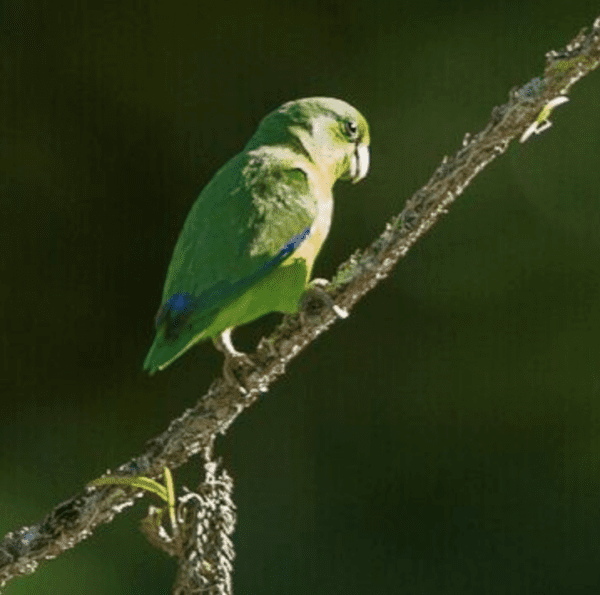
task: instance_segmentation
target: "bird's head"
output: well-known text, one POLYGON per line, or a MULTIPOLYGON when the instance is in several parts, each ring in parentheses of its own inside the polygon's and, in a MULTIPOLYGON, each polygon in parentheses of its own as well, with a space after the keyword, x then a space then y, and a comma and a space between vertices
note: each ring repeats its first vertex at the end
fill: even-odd
POLYGON ((316 166, 334 183, 337 179, 350 180, 355 183, 364 178, 369 170, 369 150, 370 138, 368 124, 360 112, 346 102, 338 99, 322 97, 311 97, 288 102, 264 118, 260 125, 256 135, 263 141, 268 138, 276 139, 291 138, 297 149, 305 153, 316 166))

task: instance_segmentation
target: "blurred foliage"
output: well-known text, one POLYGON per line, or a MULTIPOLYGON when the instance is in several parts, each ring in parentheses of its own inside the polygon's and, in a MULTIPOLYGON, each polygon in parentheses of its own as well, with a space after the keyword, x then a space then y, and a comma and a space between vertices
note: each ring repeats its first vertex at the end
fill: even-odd
MULTIPOLYGON (((197 398, 220 371, 221 357, 209 344, 199 346, 167 371, 149 379, 141 371, 173 244, 192 201, 217 168, 245 144, 262 116, 286 100, 313 95, 337 96, 364 112, 372 128, 372 173, 362 185, 337 187, 335 222, 314 274, 330 277, 343 258, 371 241, 463 136, 484 127, 493 106, 506 101, 509 89, 543 73, 545 51, 562 47, 597 16, 597 3, 417 2, 252 3, 47 1, 28 3, 5 0, 0 7, 0 242, 2 271, 0 357, 3 403, 0 439, 0 533, 40 519, 45 512, 109 468, 124 462, 197 398)), ((553 128, 523 145, 516 144, 477 179, 443 220, 408 255, 395 274, 293 364, 286 379, 239 420, 217 446, 234 478, 239 517, 235 585, 238 593, 418 593, 426 595, 527 593, 596 595, 600 571, 600 519, 599 234, 600 76, 596 72, 575 87, 569 103, 553 112, 553 128)), ((141 504, 71 552, 6 587, 6 593, 166 593, 174 577, 174 563, 146 544, 136 525, 145 512, 141 504)), ((249 347, 278 319, 275 315, 236 332, 238 345, 249 347)), ((177 481, 195 487, 199 471, 191 464, 177 473, 177 481)))

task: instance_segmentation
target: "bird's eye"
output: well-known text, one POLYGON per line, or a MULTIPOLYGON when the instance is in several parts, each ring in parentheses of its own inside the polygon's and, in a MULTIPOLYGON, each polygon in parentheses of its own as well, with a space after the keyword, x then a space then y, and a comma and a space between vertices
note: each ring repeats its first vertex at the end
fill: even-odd
POLYGON ((348 137, 352 139, 356 138, 358 134, 358 128, 357 123, 351 120, 347 120, 345 123, 345 131, 348 137))

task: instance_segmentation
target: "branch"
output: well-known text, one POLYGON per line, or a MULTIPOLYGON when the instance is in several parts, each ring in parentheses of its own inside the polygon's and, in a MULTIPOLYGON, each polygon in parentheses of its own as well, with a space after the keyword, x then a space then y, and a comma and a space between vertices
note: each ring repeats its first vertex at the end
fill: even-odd
MULTIPOLYGON (((141 475, 157 479, 166 467, 175 469, 201 451, 210 452, 215 435, 225 432, 241 412, 256 401, 285 370, 288 363, 336 321, 340 308, 349 312, 358 300, 385 278, 414 243, 427 232, 477 175, 498 156, 505 152, 511 140, 520 136, 523 143, 534 132, 540 132, 549 126, 548 114, 577 81, 597 67, 600 62, 600 15, 588 34, 583 29, 561 52, 551 51, 546 54, 547 63, 543 78, 536 78, 522 87, 510 90, 508 103, 493 109, 490 121, 483 130, 474 136, 466 133, 462 146, 452 158, 445 157, 427 184, 408 200, 404 209, 387 224, 383 233, 363 252, 357 252, 341 265, 327 291, 336 307, 322 305, 309 317, 302 315, 287 316, 269 338, 263 338, 254 352, 249 355, 252 365, 241 373, 239 379, 246 391, 219 377, 194 407, 172 422, 164 433, 150 441, 144 453, 119 467, 114 475, 126 476, 141 475)), ((0 587, 16 576, 33 573, 40 561, 54 557, 88 537, 97 526, 109 522, 142 495, 142 491, 115 486, 88 488, 55 508, 39 523, 9 532, 0 543, 0 587)))

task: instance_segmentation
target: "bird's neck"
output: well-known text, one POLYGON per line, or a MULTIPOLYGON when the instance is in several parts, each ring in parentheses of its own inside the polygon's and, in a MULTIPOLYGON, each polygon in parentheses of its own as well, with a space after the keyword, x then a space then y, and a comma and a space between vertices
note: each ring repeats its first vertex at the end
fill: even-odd
POLYGON ((302 153, 305 158, 309 159, 313 167, 318 170, 322 179, 330 189, 338 178, 337 156, 332 153, 328 152, 325 148, 328 144, 318 142, 318 140, 304 128, 299 126, 293 126, 288 129, 291 136, 296 140, 293 144, 294 150, 302 153))

